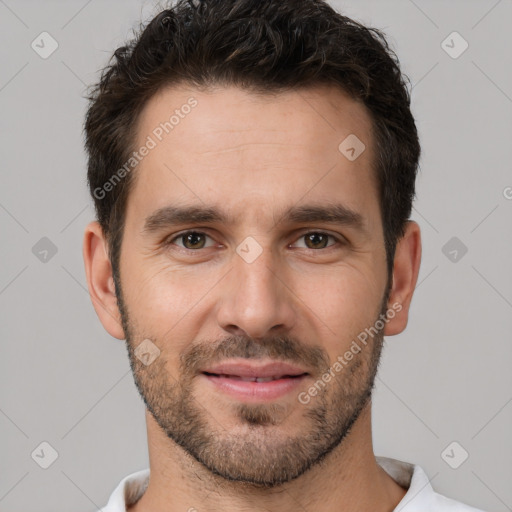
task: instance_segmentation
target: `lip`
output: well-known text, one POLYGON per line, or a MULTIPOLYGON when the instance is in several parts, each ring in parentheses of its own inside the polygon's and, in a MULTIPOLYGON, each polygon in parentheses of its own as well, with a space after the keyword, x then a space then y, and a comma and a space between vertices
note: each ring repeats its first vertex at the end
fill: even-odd
POLYGON ((208 385, 212 386, 215 392, 220 392, 226 394, 231 398, 241 401, 248 402, 264 402, 278 399, 294 392, 294 396, 298 393, 299 387, 309 375, 306 374, 295 377, 288 377, 266 382, 245 381, 230 377, 222 376, 215 376, 203 373, 199 376, 205 380, 208 385))
POLYGON ((303 369, 285 362, 250 363, 246 361, 232 361, 205 368, 200 375, 216 392, 220 391, 235 399, 247 402, 258 402, 274 400, 287 395, 293 391, 297 392, 297 389, 310 374, 303 369), (260 382, 240 379, 273 378, 274 376, 275 380, 260 382))
POLYGON ((299 367, 284 362, 276 361, 258 364, 254 363, 237 361, 229 361, 217 365, 211 366, 202 370, 202 373, 231 376, 235 376, 245 378, 259 378, 280 377, 287 376, 296 377, 309 372, 299 367))

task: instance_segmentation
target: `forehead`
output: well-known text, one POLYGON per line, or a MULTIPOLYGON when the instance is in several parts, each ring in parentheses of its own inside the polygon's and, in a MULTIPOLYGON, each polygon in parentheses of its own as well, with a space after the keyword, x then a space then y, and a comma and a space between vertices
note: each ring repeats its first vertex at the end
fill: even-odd
POLYGON ((359 134, 360 138, 368 138, 372 125, 368 111, 363 103, 355 100, 340 88, 333 85, 323 85, 281 92, 255 93, 234 86, 226 87, 213 87, 207 92, 183 85, 162 89, 148 100, 141 114, 137 131, 138 142, 143 143, 146 136, 152 134, 158 142, 184 144, 183 149, 196 150, 199 144, 207 150, 218 151, 224 143, 227 148, 234 140, 224 138, 228 132, 235 137, 244 138, 248 143, 252 137, 255 143, 287 141, 304 146, 312 141, 318 149, 332 148, 332 135, 343 136, 347 130, 359 134))
POLYGON ((192 87, 171 87, 161 90, 149 100, 142 112, 137 127, 136 149, 145 145, 151 148, 137 166, 137 179, 127 206, 135 210, 137 218, 148 215, 151 211, 185 199, 188 205, 193 202, 230 208, 233 215, 265 214, 271 206, 288 207, 304 198, 313 203, 344 201, 350 209, 366 211, 369 217, 378 215, 377 192, 373 166, 372 122, 366 107, 335 86, 325 85, 304 89, 263 95, 249 92, 236 87, 221 87, 205 92, 192 87), (364 150, 354 161, 347 157, 346 147, 355 145, 357 151, 364 150))

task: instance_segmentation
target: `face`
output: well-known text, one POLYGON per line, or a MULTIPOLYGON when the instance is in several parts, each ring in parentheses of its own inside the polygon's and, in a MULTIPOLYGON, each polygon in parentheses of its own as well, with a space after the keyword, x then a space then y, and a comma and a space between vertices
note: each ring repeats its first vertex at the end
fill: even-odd
POLYGON ((207 93, 186 87, 163 90, 149 101, 139 122, 137 147, 154 144, 136 168, 136 180, 128 201, 117 288, 119 306, 135 381, 148 409, 164 433, 209 470, 225 478, 269 487, 297 478, 342 443, 363 408, 368 405, 382 344, 382 315, 388 310, 386 261, 376 182, 372 169, 373 149, 370 118, 365 108, 334 87, 322 87, 261 97, 235 88, 221 88, 207 93), (366 146, 357 159, 350 159, 338 147, 352 133, 366 146), (136 350, 143 340, 147 359, 139 358, 136 350), (275 379, 271 382, 252 382, 248 375, 275 379), (355 341, 360 350, 347 356, 355 341), (172 126, 164 124, 177 109, 172 126))

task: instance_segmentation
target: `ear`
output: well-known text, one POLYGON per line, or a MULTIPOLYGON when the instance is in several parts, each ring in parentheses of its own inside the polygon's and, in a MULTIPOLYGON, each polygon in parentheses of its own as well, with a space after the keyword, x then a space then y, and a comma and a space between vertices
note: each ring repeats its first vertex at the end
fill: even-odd
POLYGON ((413 221, 407 221, 405 233, 397 244, 394 261, 392 285, 388 301, 388 309, 393 307, 396 302, 395 315, 392 319, 390 316, 384 330, 384 335, 393 335, 401 333, 407 327, 409 309, 419 272, 421 257, 421 235, 419 225, 413 221), (402 305, 400 310, 398 304, 402 305))
POLYGON ((118 339, 125 339, 121 321, 121 316, 118 307, 114 284, 111 264, 108 255, 108 246, 101 227, 97 221, 88 224, 85 229, 83 244, 83 255, 89 293, 95 310, 102 324, 109 334, 118 339))

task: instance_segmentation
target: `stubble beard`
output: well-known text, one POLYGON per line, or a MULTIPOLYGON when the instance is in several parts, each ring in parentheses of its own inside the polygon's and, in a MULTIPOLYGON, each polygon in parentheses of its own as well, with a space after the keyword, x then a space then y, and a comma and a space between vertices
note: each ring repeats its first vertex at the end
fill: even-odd
MULTIPOLYGON (((122 294, 118 292, 118 299, 130 362, 136 386, 148 410, 168 438, 173 441, 212 473, 226 480, 240 482, 257 487, 272 488, 297 478, 319 463, 348 436, 354 423, 370 400, 379 364, 384 339, 382 330, 336 375, 325 388, 319 390, 306 406, 297 402, 291 411, 302 408, 300 428, 296 428, 298 421, 286 422, 291 408, 276 402, 264 404, 233 403, 229 423, 240 425, 235 429, 228 430, 202 405, 194 394, 197 375, 196 369, 201 361, 210 362, 213 354, 218 358, 237 357, 256 358, 265 356, 285 360, 314 362, 319 371, 315 378, 316 383, 329 368, 328 356, 320 349, 307 349, 288 338, 278 337, 255 341, 246 337, 232 336, 218 343, 202 343, 181 356, 181 372, 177 377, 169 374, 164 351, 147 367, 135 355, 135 340, 144 339, 134 333, 122 294), (282 431, 292 428, 297 432, 291 436, 282 431)), ((386 313, 387 293, 382 305, 381 314, 386 313)), ((163 344, 155 343, 162 349, 163 344)))

